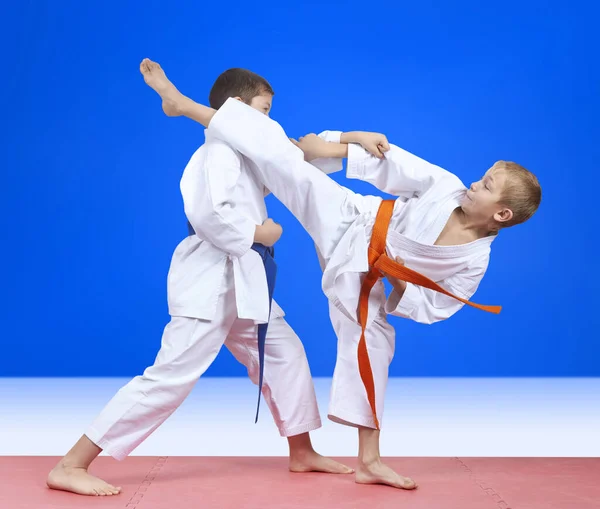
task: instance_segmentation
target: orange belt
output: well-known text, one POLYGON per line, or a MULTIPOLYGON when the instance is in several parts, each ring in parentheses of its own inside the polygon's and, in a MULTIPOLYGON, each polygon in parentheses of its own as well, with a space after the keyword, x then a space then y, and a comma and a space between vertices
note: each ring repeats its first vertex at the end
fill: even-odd
POLYGON ((382 272, 404 281, 437 291, 478 309, 497 314, 501 312, 501 306, 490 306, 473 303, 452 294, 427 277, 396 262, 385 254, 387 232, 393 211, 395 200, 383 200, 380 206, 372 232, 368 255, 370 269, 362 283, 359 301, 359 320, 362 330, 358 346, 358 362, 360 375, 365 387, 377 430, 379 426, 376 411, 374 380, 365 339, 365 332, 368 314, 368 301, 371 290, 377 281, 383 276, 382 272))

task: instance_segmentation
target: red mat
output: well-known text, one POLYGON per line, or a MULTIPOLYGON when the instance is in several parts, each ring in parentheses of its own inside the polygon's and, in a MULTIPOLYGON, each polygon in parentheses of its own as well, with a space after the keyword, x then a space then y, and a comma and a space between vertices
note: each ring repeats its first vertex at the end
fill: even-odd
MULTIPOLYGON (((0 457, 0 509, 79 509, 91 507, 141 509, 186 509, 190 508, 230 509, 297 509, 343 508, 378 509, 598 509, 600 505, 600 459, 528 458, 387 458, 386 462, 402 474, 414 478, 420 487, 413 491, 398 490, 383 486, 355 485, 353 475, 295 474, 287 472, 287 458, 179 457, 133 457, 121 462, 101 456, 90 471, 111 483, 124 487, 121 495, 110 497, 84 497, 50 490, 45 487, 45 476, 59 459, 51 457, 0 457)), ((354 465, 355 459, 342 458, 347 465, 354 465)))

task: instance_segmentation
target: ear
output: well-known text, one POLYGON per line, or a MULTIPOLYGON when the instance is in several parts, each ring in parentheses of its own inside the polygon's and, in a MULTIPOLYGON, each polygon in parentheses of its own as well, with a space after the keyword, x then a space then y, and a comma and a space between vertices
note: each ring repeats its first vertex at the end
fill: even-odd
POLYGON ((243 102, 242 98, 238 96, 234 97, 233 98, 241 102, 243 102))
POLYGON ((505 223, 511 220, 512 220, 513 216, 514 215, 512 210, 508 208, 504 208, 494 214, 494 219, 499 223, 505 223))

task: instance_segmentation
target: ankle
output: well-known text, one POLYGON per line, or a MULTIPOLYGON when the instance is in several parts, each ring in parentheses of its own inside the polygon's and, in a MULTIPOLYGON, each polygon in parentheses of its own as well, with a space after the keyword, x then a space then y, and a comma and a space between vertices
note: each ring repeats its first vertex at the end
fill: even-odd
POLYGON ((310 437, 309 433, 304 433, 299 435, 288 437, 288 442, 290 454, 290 457, 304 457, 311 454, 315 454, 310 437))
POLYGON ((305 444, 301 446, 291 446, 289 450, 290 458, 300 459, 316 453, 315 452, 311 445, 306 446, 305 444))
POLYGON ((366 455, 359 456, 358 459, 359 464, 367 468, 375 466, 381 464, 381 457, 377 454, 364 454, 366 455))
POLYGON ((81 469, 88 470, 89 464, 86 465, 84 461, 79 461, 75 458, 64 457, 57 465, 56 468, 71 469, 81 469))

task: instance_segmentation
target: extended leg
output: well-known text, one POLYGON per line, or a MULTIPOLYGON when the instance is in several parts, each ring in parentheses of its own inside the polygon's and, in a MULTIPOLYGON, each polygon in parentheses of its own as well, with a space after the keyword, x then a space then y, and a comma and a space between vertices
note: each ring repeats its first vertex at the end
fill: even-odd
POLYGON ((167 78, 160 65, 145 59, 139 67, 146 81, 163 99, 163 108, 169 115, 184 115, 206 126, 218 137, 246 156, 255 163, 253 168, 259 179, 286 207, 298 219, 317 245, 322 255, 327 259, 348 227, 359 213, 355 203, 356 194, 337 183, 314 166, 305 161, 302 151, 291 143, 281 126, 261 113, 235 99, 228 100, 218 112, 201 105, 182 95, 167 78))

